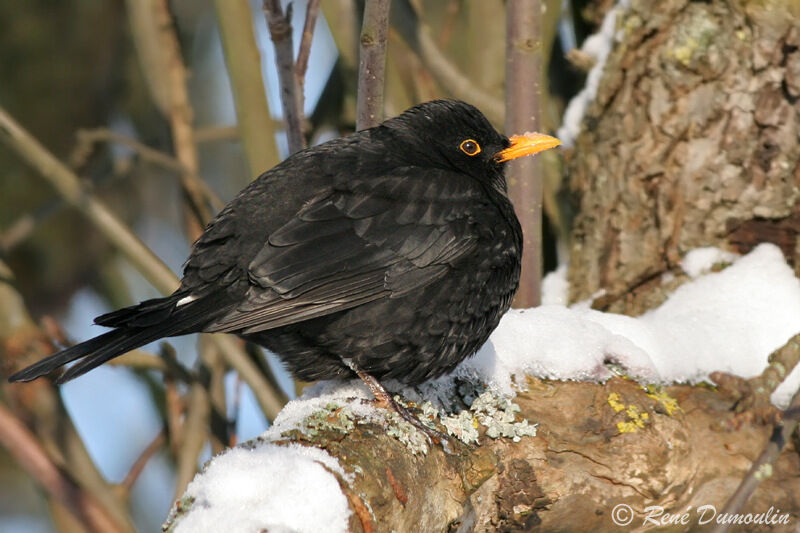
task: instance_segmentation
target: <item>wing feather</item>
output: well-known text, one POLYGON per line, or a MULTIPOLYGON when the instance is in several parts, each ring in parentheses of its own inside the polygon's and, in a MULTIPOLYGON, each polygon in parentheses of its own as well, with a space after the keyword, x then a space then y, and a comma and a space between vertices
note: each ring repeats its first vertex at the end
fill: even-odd
POLYGON ((292 219, 269 235, 267 241, 249 263, 248 274, 251 285, 243 302, 214 323, 208 330, 253 333, 345 310, 377 299, 397 297, 432 283, 446 275, 457 261, 473 251, 479 234, 472 212, 478 194, 474 185, 460 175, 441 170, 435 175, 409 172, 399 175, 376 178, 368 183, 360 182, 351 189, 337 189, 306 204, 292 219), (443 183, 442 187, 432 186, 431 180, 443 183), (438 190, 445 190, 447 194, 433 195, 438 190))

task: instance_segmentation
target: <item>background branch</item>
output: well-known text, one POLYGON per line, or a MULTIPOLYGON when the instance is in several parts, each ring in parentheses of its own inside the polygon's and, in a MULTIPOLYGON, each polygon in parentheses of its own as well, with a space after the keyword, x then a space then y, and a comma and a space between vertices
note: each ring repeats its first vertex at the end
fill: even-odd
MULTIPOLYGON (((246 0, 214 0, 219 25, 227 69, 231 83, 237 119, 237 126, 247 159, 252 179, 279 162, 279 155, 275 137, 277 129, 269 110, 262 74, 261 56, 256 43, 250 3, 246 0)), ((200 141, 199 131, 195 131, 195 140, 200 141)))
POLYGON ((277 69, 280 86, 280 94, 284 118, 287 124, 287 135, 290 153, 296 152, 306 147, 304 133, 302 128, 303 106, 302 92, 295 74, 294 57, 291 20, 291 3, 285 14, 281 7, 280 0, 264 0, 263 6, 271 38, 274 45, 277 69))
POLYGON ((180 174, 182 187, 188 204, 195 217, 193 221, 187 219, 187 229, 190 240, 195 241, 211 218, 211 214, 205 201, 202 189, 198 184, 200 180, 198 159, 193 130, 193 112, 186 85, 187 75, 186 68, 183 62, 179 41, 169 9, 168 0, 158 0, 153 3, 156 25, 159 29, 159 41, 166 59, 166 83, 168 91, 168 117, 171 127, 174 149, 178 160, 186 171, 180 174))
POLYGON ((391 0, 367 0, 365 5, 363 23, 360 38, 356 128, 360 130, 375 126, 383 119, 386 59, 386 48, 391 0))
POLYGON ((489 120, 495 124, 503 124, 505 112, 503 101, 479 87, 452 63, 439 48, 427 25, 421 21, 409 0, 393 0, 391 23, 411 49, 416 53, 433 76, 452 97, 478 105, 489 120))
POLYGON ((131 531, 115 521, 99 501, 95 500, 91 494, 82 490, 68 474, 54 465, 34 435, 4 406, 0 403, 0 442, 18 462, 38 483, 49 495, 69 509, 85 526, 88 530, 100 533, 110 533, 131 531))
MULTIPOLYGON (((541 85, 543 66, 541 32, 539 26, 542 10, 541 0, 509 0, 506 9, 506 101, 505 132, 509 135, 541 130, 541 98, 544 90, 541 85)), ((514 305, 521 308, 538 306, 541 300, 542 256, 542 166, 540 158, 528 157, 511 161, 507 164, 506 177, 510 196, 523 231, 523 252, 520 285, 514 300, 514 305)))

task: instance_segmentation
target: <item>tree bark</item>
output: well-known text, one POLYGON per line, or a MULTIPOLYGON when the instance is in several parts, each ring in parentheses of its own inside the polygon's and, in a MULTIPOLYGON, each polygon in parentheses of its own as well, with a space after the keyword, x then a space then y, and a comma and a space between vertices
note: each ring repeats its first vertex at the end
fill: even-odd
POLYGON ((775 242, 794 265, 800 268, 800 186, 800 7, 792 0, 724 2, 690 2, 686 0, 643 0, 618 18, 617 27, 621 40, 609 56, 595 101, 589 106, 567 170, 579 205, 571 247, 569 278, 571 302, 595 297, 602 288, 605 294, 594 307, 636 315, 659 304, 665 297, 660 276, 668 271, 680 276, 679 262, 685 253, 699 246, 716 246, 744 253, 761 241, 775 242))
MULTIPOLYGON (((354 481, 338 480, 351 506, 350 532, 422 531, 426 532, 569 531, 619 531, 625 515, 617 506, 630 506, 632 531, 643 529, 647 506, 662 506, 666 513, 689 514, 687 523, 673 530, 687 532, 699 524, 698 506, 712 505, 719 513, 771 436, 770 427, 747 425, 735 432, 714 430, 730 412, 732 401, 705 387, 676 386, 650 393, 631 380, 615 378, 604 384, 527 380, 528 390, 513 399, 520 408, 517 418, 538 424, 538 435, 521 437, 518 443, 509 438, 490 438, 482 424, 479 444, 461 447, 448 455, 440 445, 429 446, 426 453, 397 439, 397 423, 382 425, 347 413, 347 407, 332 405, 307 417, 299 430, 285 431, 278 445, 294 442, 322 448, 335 457, 354 481)), ((792 531, 800 517, 800 461, 794 443, 787 446, 774 465, 771 473, 740 513, 765 513, 771 507, 790 524, 778 524, 772 531, 792 531)))

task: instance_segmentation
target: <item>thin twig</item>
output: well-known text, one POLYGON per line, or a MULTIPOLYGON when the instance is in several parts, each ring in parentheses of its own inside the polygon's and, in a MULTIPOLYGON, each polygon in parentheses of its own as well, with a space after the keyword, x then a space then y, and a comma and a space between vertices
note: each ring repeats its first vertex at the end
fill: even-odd
POLYGON ((421 21, 409 0, 395 0, 392 7, 392 25, 398 32, 403 39, 418 56, 440 85, 454 97, 478 105, 491 122, 498 124, 503 124, 505 112, 503 101, 479 87, 456 67, 444 54, 437 45, 428 26, 421 21))
POLYGON ((185 167, 175 158, 156 149, 146 145, 132 138, 105 128, 79 130, 77 134, 78 142, 75 152, 77 154, 90 149, 95 143, 106 142, 120 144, 132 149, 143 161, 160 166, 181 175, 185 175, 185 178, 193 182, 193 187, 200 191, 205 200, 212 205, 215 209, 220 210, 224 207, 224 203, 205 181, 185 167))
POLYGON ((217 347, 210 343, 208 338, 200 337, 198 345, 200 356, 204 364, 198 373, 198 377, 202 382, 208 392, 211 405, 210 421, 210 441, 212 454, 217 454, 224 450, 229 440, 229 423, 227 416, 226 393, 224 379, 227 369, 217 347))
POLYGON ((7 143, 45 178, 49 181, 66 200, 90 219, 111 242, 117 246, 134 265, 152 284, 165 294, 173 292, 179 285, 178 280, 169 268, 142 243, 116 215, 95 197, 84 190, 79 178, 49 152, 14 120, 4 109, 0 107, 0 138, 7 143))
MULTIPOLYGON (((249 0, 214 0, 225 57, 225 62, 231 83, 237 117, 237 126, 233 132, 240 138, 247 158, 251 176, 254 178, 279 162, 279 155, 274 133, 280 128, 272 119, 269 109, 262 74, 260 53, 256 42, 251 8, 249 0)), ((195 129, 195 142, 202 142, 199 129, 195 129)))
POLYGON ((308 3, 304 25, 295 65, 295 75, 302 94, 303 94, 304 81, 307 69, 313 35, 320 4, 320 0, 309 0, 308 3))
POLYGON ((240 135, 240 127, 235 125, 233 126, 212 126, 198 127, 195 131, 195 141, 198 145, 211 142, 228 141, 234 141, 239 139, 240 135))
MULTIPOLYGON (((739 514, 753 493, 761 483, 772 476, 774 463, 798 426, 797 416, 783 421, 782 425, 776 425, 769 440, 758 457, 733 494, 728 500, 720 513, 720 516, 729 516, 739 514)), ((730 529, 731 522, 722 521, 713 529, 713 533, 724 533, 730 529)), ((800 389, 793 396, 787 411, 800 408, 800 389)))
POLYGON ((168 0, 157 0, 154 4, 154 14, 159 32, 158 36, 166 59, 167 76, 166 81, 169 94, 168 116, 171 128, 174 149, 178 160, 185 170, 180 174, 182 186, 187 202, 194 216, 194 220, 188 220, 187 223, 190 240, 195 240, 212 216, 204 200, 204 196, 199 185, 199 167, 193 129, 193 113, 186 84, 187 76, 186 68, 183 62, 178 38, 169 8, 168 0))
POLYGON ((177 457, 177 463, 176 484, 174 494, 174 500, 179 499, 196 472, 198 464, 198 459, 207 439, 208 422, 210 414, 210 403, 208 393, 202 384, 196 382, 191 388, 188 394, 189 398, 186 419, 181 429, 182 438, 177 457))
POLYGON ((110 366, 123 366, 133 368, 148 370, 155 370, 163 372, 167 370, 167 365, 164 360, 153 354, 137 349, 126 353, 108 362, 110 366))
POLYGON ((287 135, 290 153, 294 153, 306 147, 305 139, 302 128, 303 106, 303 97, 295 75, 291 18, 291 3, 284 14, 279 0, 263 0, 263 6, 271 38, 274 45, 278 75, 280 86, 280 94, 284 118, 287 124, 287 135))
POLYGON ((233 393, 233 398, 231 404, 231 413, 229 417, 231 423, 230 440, 228 444, 229 448, 235 446, 238 442, 238 437, 240 416, 242 389, 243 382, 239 376, 236 376, 233 393))
POLYGON ((166 435, 164 430, 162 429, 145 449, 137 459, 120 485, 124 489, 126 493, 129 493, 144 468, 149 461, 160 449, 166 443, 166 435))
POLYGON ((184 170, 180 163, 173 157, 127 136, 106 128, 98 128, 94 129, 81 129, 76 133, 77 143, 69 162, 73 167, 82 165, 87 153, 91 153, 95 145, 102 142, 120 144, 129 148, 135 152, 144 160, 175 172, 183 172, 184 170))
POLYGON ((382 120, 383 116, 386 58, 386 46, 391 0, 367 0, 365 5, 363 22, 360 39, 358 87, 356 129, 360 130, 375 126, 382 120))
MULTIPOLYGON (((542 11, 540 0, 509 0, 506 5, 506 107, 505 130, 508 135, 540 130, 542 88, 541 83, 543 60, 541 56, 541 32, 539 26, 542 11)), ((541 165, 540 158, 528 157, 509 162, 506 172, 510 196, 523 231, 523 251, 520 287, 514 299, 515 307, 537 307, 541 300, 542 250, 542 198, 543 194, 541 165)))
POLYGON ((52 462, 33 434, 4 406, 0 403, 0 442, 16 460, 39 484, 50 496, 62 504, 90 531, 103 532, 122 532, 126 531, 91 494, 81 489, 71 477, 52 462))

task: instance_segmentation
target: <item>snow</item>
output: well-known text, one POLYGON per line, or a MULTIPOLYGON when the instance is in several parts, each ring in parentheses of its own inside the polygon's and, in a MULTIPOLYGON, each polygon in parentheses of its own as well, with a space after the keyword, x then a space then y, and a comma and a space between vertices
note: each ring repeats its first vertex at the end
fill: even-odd
POLYGON ((197 475, 187 488, 183 499, 193 498, 189 512, 177 522, 175 533, 226 531, 232 533, 265 531, 276 532, 283 531, 297 533, 346 532, 350 512, 347 501, 332 471, 345 476, 337 461, 323 450, 294 444, 283 446, 257 440, 254 448, 235 447, 216 457, 209 463, 205 471, 197 475))
POLYGON ((730 263, 734 262, 738 256, 736 254, 714 247, 702 247, 691 251, 685 256, 681 262, 681 268, 690 278, 695 278, 702 274, 709 272, 714 265, 730 263))
MULTIPOLYGON (((612 376, 604 363, 608 359, 624 367, 628 375, 650 383, 702 382, 714 371, 723 371, 747 378, 760 374, 766 366, 768 355, 800 331, 800 282, 786 263, 779 248, 771 244, 761 244, 743 258, 717 249, 700 249, 687 255, 682 267, 696 278, 678 288, 661 306, 639 317, 598 312, 583 305, 568 307, 553 305, 524 310, 513 310, 506 314, 488 342, 474 357, 464 362, 456 371, 457 375, 477 377, 502 394, 513 395, 514 376, 528 374, 551 379, 601 380, 612 376), (711 267, 721 261, 733 263, 719 272, 710 272, 711 267)), ((780 406, 787 405, 791 395, 800 385, 800 367, 773 393, 773 402, 780 406)))
MULTIPOLYGON (((719 370, 750 378, 765 369, 768 355, 800 331, 800 281, 786 263, 779 248, 764 243, 742 257, 710 247, 688 253, 681 265, 692 279, 674 291, 663 305, 637 318, 592 310, 586 303, 565 307, 567 288, 565 268, 555 272, 545 284, 544 300, 552 303, 538 308, 508 311, 486 345, 451 374, 412 389, 391 382, 383 384, 412 401, 427 400, 441 407, 453 396, 460 378, 484 383, 491 393, 511 398, 524 383, 520 378, 528 374, 550 379, 601 381, 613 376, 606 363, 610 361, 623 368, 626 374, 644 383, 702 382, 711 372, 719 370), (710 269, 721 262, 731 265, 715 273, 710 269)), ((254 449, 235 448, 213 459, 205 470, 190 485, 186 494, 194 498, 188 513, 177 521, 177 531, 346 531, 349 509, 334 471, 344 483, 352 483, 354 474, 346 474, 335 460, 321 449, 271 444, 289 430, 315 431, 308 421, 315 413, 325 413, 321 423, 328 423, 333 408, 347 416, 338 422, 347 432, 347 425, 365 419, 387 424, 387 411, 370 404, 371 394, 359 380, 346 382, 321 382, 306 389, 302 397, 287 404, 270 428, 254 445, 254 449)), ((795 369, 773 395, 772 401, 783 408, 800 384, 800 369, 795 369)))
POLYGON ((586 83, 583 89, 569 101, 562 120, 562 125, 558 131, 557 136, 565 147, 572 147, 580 131, 581 123, 587 107, 595 98, 604 67, 613 45, 617 38, 616 26, 617 16, 629 7, 630 0, 620 0, 606 14, 598 32, 586 38, 581 47, 581 51, 594 58, 595 62, 587 75, 586 83))
POLYGON ((568 293, 569 285, 566 277, 567 273, 567 264, 563 263, 556 270, 545 275, 542 281, 542 305, 566 305, 568 298, 568 293))

